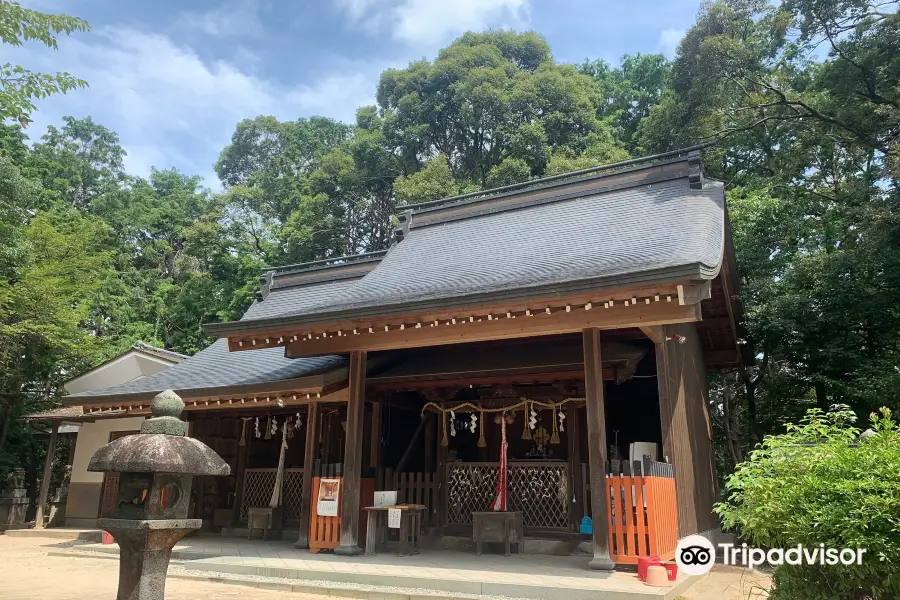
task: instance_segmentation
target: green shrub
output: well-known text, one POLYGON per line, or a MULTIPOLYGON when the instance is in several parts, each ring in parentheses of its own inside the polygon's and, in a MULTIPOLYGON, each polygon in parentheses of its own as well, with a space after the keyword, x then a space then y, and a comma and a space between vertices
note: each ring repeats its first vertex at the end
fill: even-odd
POLYGON ((726 481, 726 500, 714 508, 725 526, 755 546, 772 548, 803 546, 866 549, 861 566, 782 565, 775 569, 771 599, 782 600, 900 599, 900 430, 885 407, 871 417, 874 434, 861 441, 854 425, 855 415, 845 406, 836 404, 828 414, 818 409, 810 410, 799 425, 788 425, 786 433, 768 437, 726 481))

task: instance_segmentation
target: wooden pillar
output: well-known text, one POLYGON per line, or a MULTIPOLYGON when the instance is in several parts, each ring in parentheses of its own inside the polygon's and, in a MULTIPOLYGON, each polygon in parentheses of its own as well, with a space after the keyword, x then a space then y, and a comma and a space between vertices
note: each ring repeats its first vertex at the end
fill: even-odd
MULTIPOLYGON (((437 449, 437 457, 434 481, 434 485, 433 500, 434 504, 431 521, 431 526, 442 532, 446 522, 446 479, 449 447, 439 443, 437 449)), ((438 412, 438 419, 443 419, 448 417, 438 412)), ((439 426, 443 427, 443 423, 439 426)))
POLYGON ((382 410, 380 402, 373 402, 371 405, 372 414, 371 415, 370 447, 369 466, 374 469, 381 467, 381 457, 382 441, 381 430, 382 410))
POLYGON ((52 425, 48 448, 44 464, 38 500, 35 517, 35 529, 44 529, 44 510, 47 503, 49 493, 52 470, 52 466, 55 454, 59 427, 59 421, 54 421, 52 425))
POLYGON ((431 472, 433 467, 435 431, 438 418, 430 416, 426 425, 424 439, 424 465, 423 472, 431 472))
POLYGON ((583 331, 583 341, 587 430, 592 513, 593 541, 593 558, 589 564, 590 569, 608 571, 614 569, 615 563, 611 560, 609 552, 608 523, 609 506, 606 482, 606 457, 607 445, 604 394, 604 386, 601 357, 600 329, 588 328, 583 331))
POLYGON ((241 422, 237 461, 235 471, 235 495, 232 516, 232 527, 236 527, 240 524, 241 508, 243 502, 246 466, 249 449, 250 437, 247 433, 250 417, 242 417, 241 422))
POLYGON ((581 479, 581 468, 580 441, 582 424, 581 413, 581 407, 575 405, 567 414, 566 424, 568 436, 568 443, 570 492, 570 523, 576 532, 579 530, 580 522, 585 513, 582 504, 582 495, 583 483, 581 479))
POLYGON ((297 548, 309 548, 309 527, 311 515, 312 487, 312 480, 315 475, 314 470, 318 452, 319 416, 319 404, 314 402, 308 405, 306 424, 306 434, 303 467, 303 478, 301 494, 301 504, 300 527, 298 541, 293 545, 297 548))
POLYGON ((341 511, 340 544, 335 550, 336 555, 359 555, 363 552, 358 543, 361 475, 362 461, 363 409, 365 392, 367 355, 365 351, 352 351, 350 355, 349 380, 349 396, 347 406, 347 420, 343 469, 343 487, 341 501, 341 511))

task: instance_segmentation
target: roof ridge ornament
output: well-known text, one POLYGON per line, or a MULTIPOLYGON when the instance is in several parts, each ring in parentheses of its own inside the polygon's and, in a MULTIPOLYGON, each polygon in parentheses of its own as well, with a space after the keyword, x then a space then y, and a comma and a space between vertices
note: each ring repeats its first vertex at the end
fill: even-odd
POLYGON ((257 293, 256 296, 257 301, 261 302, 269 295, 274 280, 275 270, 269 270, 259 277, 260 289, 257 293))
POLYGON ((183 401, 172 389, 167 389, 155 396, 151 402, 151 411, 152 417, 147 419, 141 424, 140 434, 163 434, 175 436, 186 436, 188 424, 178 418, 185 406, 183 401))
POLYGON ((394 228, 393 235, 392 246, 401 242, 408 235, 410 228, 412 219, 413 211, 412 209, 406 209, 398 215, 398 227, 394 228))
POLYGON ((699 150, 694 150, 688 154, 689 180, 690 189, 703 189, 702 159, 701 154, 699 150))

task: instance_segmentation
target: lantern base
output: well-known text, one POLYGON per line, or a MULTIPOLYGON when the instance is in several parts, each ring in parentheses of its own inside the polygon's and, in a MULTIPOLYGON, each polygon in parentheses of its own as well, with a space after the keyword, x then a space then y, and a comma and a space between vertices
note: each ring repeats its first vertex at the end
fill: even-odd
POLYGON ((120 564, 117 600, 164 600, 166 575, 173 546, 190 532, 198 530, 203 522, 199 519, 135 520, 105 518, 97 520, 97 526, 111 534, 120 547, 120 564))

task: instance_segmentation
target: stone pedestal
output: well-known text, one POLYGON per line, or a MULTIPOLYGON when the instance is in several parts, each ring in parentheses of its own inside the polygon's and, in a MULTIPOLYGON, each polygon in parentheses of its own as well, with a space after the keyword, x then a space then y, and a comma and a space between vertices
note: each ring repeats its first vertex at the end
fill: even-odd
POLYGON ((50 506, 48 527, 63 527, 65 524, 65 519, 68 491, 68 486, 59 486, 50 501, 50 506))
POLYGON ((26 513, 30 500, 27 495, 27 491, 24 485, 24 469, 15 469, 8 478, 4 489, 0 494, 0 531, 24 528, 26 520, 26 513))
POLYGON ((164 600, 166 576, 172 549, 185 535, 199 529, 202 523, 201 519, 170 519, 148 520, 112 519, 98 519, 97 526, 111 534, 120 547, 120 567, 117 600, 164 600))

